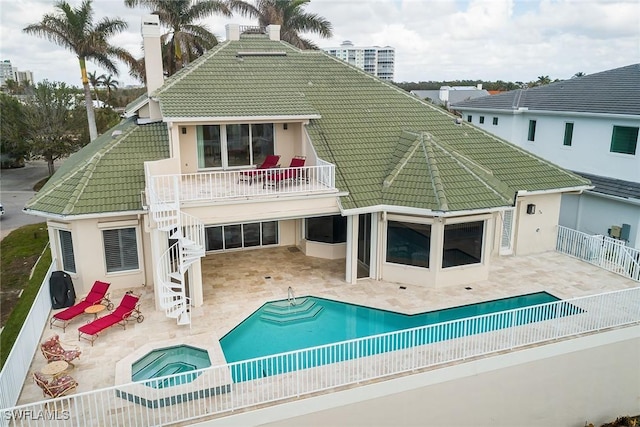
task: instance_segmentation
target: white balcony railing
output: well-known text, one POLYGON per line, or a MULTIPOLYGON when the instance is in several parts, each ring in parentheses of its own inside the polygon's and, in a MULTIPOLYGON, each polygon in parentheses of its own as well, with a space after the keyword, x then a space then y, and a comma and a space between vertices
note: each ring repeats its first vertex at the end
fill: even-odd
POLYGON ((320 160, 319 165, 293 168, 278 168, 263 170, 245 170, 202 172, 187 174, 159 175, 148 177, 152 181, 148 184, 154 190, 156 198, 152 203, 162 203, 178 201, 183 202, 199 202, 240 198, 257 198, 267 196, 327 192, 335 192, 335 165, 320 160))
POLYGON ((640 281, 640 250, 626 246, 622 241, 601 235, 591 235, 568 228, 559 226, 558 231, 556 250, 562 253, 575 257, 592 264, 636 281, 640 281))
POLYGON ((3 420, 10 420, 15 426, 105 426, 162 425, 187 422, 215 415, 223 415, 236 410, 316 393, 366 381, 380 379, 402 373, 510 350, 593 332, 640 323, 640 287, 625 290, 555 302, 426 326, 244 361, 166 377, 77 394, 62 398, 4 409, 0 415, 3 420))

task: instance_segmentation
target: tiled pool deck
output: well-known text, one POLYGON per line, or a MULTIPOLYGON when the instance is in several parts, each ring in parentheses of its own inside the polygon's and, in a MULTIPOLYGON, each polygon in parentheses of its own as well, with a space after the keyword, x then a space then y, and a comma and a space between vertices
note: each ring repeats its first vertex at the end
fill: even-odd
MULTIPOLYGON (((124 360, 130 362, 133 354, 158 344, 158 347, 184 343, 214 348, 220 338, 267 301, 279 300, 287 297, 287 290, 290 285, 298 296, 311 295, 410 314, 541 291, 546 291, 562 299, 577 297, 636 287, 638 283, 556 252, 517 257, 504 257, 492 259, 489 280, 462 286, 454 286, 437 289, 408 285, 404 290, 396 283, 362 280, 355 284, 347 284, 344 280, 344 260, 334 261, 306 257, 295 248, 278 248, 210 255, 201 262, 204 280, 204 306, 193 309, 192 326, 177 326, 175 321, 154 308, 153 289, 141 287, 132 290, 141 294, 141 309, 146 319, 141 323, 130 322, 125 331, 117 325, 101 334, 92 347, 88 342, 77 341, 77 328, 86 322, 88 318, 80 318, 72 322, 64 333, 58 328, 44 330, 41 342, 57 332, 63 342, 78 345, 83 352, 70 374, 80 383, 77 392, 85 392, 115 385, 117 362, 124 360)), ((43 400, 42 393, 31 379, 33 372, 41 370, 46 364, 43 356, 38 351, 34 357, 18 405, 43 400)), ((111 292, 113 299, 117 304, 125 290, 111 292)), ((223 364, 224 360, 221 354, 216 354, 213 365, 223 364)))

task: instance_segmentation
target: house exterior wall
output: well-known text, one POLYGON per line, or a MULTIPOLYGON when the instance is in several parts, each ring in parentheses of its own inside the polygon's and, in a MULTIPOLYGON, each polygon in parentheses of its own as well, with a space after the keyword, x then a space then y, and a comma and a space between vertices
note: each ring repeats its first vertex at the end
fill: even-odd
POLYGON ((634 182, 640 182, 640 146, 635 155, 615 153, 610 152, 613 126, 627 126, 636 127, 640 126, 640 120, 637 116, 621 117, 610 117, 606 115, 592 115, 588 116, 554 112, 526 112, 519 111, 513 114, 474 111, 462 109, 463 116, 466 120, 467 115, 472 115, 472 124, 521 147, 560 166, 570 170, 634 182), (574 123, 572 146, 563 146, 565 123, 574 123), (535 141, 528 141, 529 120, 536 120, 535 141), (498 125, 492 125, 492 117, 499 117, 498 125), (481 115, 485 117, 483 124, 478 123, 481 115))
POLYGON ((589 234, 607 235, 608 231, 612 225, 622 226, 622 224, 630 224, 631 230, 628 246, 640 248, 640 204, 634 204, 599 195, 592 192, 588 192, 581 195, 563 195, 559 224, 589 234))
POLYGON ((199 427, 230 426, 332 426, 395 425, 463 426, 584 426, 585 422, 600 425, 623 415, 636 415, 640 410, 640 372, 637 356, 640 340, 638 327, 632 327, 491 357, 395 379, 301 400, 194 424, 199 427))
POLYGON ((63 270, 58 231, 61 229, 71 231, 76 269, 76 273, 68 272, 72 278, 76 294, 80 297, 87 294, 96 280, 111 283, 110 291, 135 287, 151 283, 151 277, 147 272, 146 267, 152 262, 145 258, 145 254, 150 253, 150 245, 149 236, 145 233, 143 221, 135 215, 98 219, 77 220, 68 222, 48 221, 49 236, 52 243, 51 249, 57 262, 56 269, 63 270), (120 228, 122 227, 135 227, 137 231, 137 244, 139 268, 131 271, 108 273, 105 261, 102 230, 120 228))
POLYGON ((561 194, 557 193, 552 194, 532 195, 518 198, 516 206, 516 222, 514 248, 515 255, 524 255, 554 250, 556 245, 557 235, 557 226, 560 212, 561 194), (535 214, 527 214, 527 206, 530 204, 535 205, 535 214))

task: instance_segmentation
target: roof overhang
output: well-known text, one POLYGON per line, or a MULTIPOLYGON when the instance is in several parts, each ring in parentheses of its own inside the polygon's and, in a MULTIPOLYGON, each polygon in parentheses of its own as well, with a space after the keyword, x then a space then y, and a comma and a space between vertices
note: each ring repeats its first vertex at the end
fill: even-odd
POLYGON ((468 112, 478 112, 502 114, 513 115, 519 115, 523 114, 534 115, 562 116, 569 117, 602 118, 622 119, 631 120, 636 120, 640 119, 640 116, 631 114, 620 114, 608 113, 567 111, 545 110, 535 110, 526 108, 512 109, 483 108, 479 107, 468 107, 452 105, 451 108, 459 111, 468 112))
POLYGON ((382 212, 402 214, 418 216, 439 217, 451 217, 466 216, 500 212, 512 209, 514 208, 511 206, 504 206, 479 209, 452 211, 439 211, 428 209, 415 208, 402 206, 381 204, 362 208, 347 209, 343 209, 340 203, 341 212, 343 216, 382 212))
POLYGON ((101 213, 76 215, 67 215, 55 214, 23 208, 22 212, 26 214, 42 217, 49 220, 67 221, 93 219, 101 219, 113 217, 118 217, 136 215, 144 215, 149 212, 144 210, 101 213))
POLYGON ((143 99, 142 99, 138 102, 132 105, 130 109, 126 111, 125 110, 124 116, 125 118, 129 118, 135 116, 140 109, 149 103, 149 98, 147 97, 143 99))
POLYGON ((179 123, 205 123, 236 122, 240 123, 255 122, 284 122, 307 121, 313 119, 319 119, 322 117, 318 114, 312 114, 308 115, 280 115, 258 116, 223 116, 201 117, 169 117, 165 116, 163 119, 164 122, 179 123))
POLYGON ((547 194, 566 193, 575 193, 579 194, 586 190, 590 190, 596 187, 590 185, 584 185, 580 186, 552 189, 542 190, 531 190, 533 191, 525 190, 518 190, 516 193, 516 197, 527 196, 543 195, 547 194))
POLYGON ((630 205, 640 206, 640 199, 622 197, 591 190, 588 190, 586 193, 592 196, 613 200, 621 203, 632 204, 630 205))

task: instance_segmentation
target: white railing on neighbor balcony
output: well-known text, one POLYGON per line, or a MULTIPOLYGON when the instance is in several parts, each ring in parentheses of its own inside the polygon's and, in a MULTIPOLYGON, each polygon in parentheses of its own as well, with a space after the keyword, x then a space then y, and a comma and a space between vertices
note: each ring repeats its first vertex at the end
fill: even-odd
POLYGON ((605 269, 621 275, 636 281, 640 281, 640 250, 628 247, 622 241, 601 235, 591 235, 561 226, 558 226, 558 233, 556 250, 560 252, 580 259, 605 269))
POLYGON ((151 186, 154 190, 159 202, 172 202, 176 200, 183 202, 205 201, 237 198, 335 191, 335 165, 320 160, 318 166, 310 166, 290 168, 277 168, 261 170, 256 169, 227 171, 201 172, 188 174, 156 175, 151 177, 151 186))
POLYGON ((141 382, 121 385, 51 400, 14 407, 0 413, 3 419, 12 419, 15 426, 106 426, 163 425, 200 419, 214 415, 223 415, 239 409, 276 402, 403 373, 528 346, 597 331, 640 323, 640 287, 625 290, 555 302, 415 328, 239 362, 141 382), (37 421, 32 414, 44 414, 37 421))
POLYGON ((34 356, 38 348, 41 336, 46 326, 51 309, 50 289, 48 285, 50 276, 56 264, 54 259, 48 270, 22 327, 0 373, 0 404, 3 408, 16 405, 17 401, 34 356))

